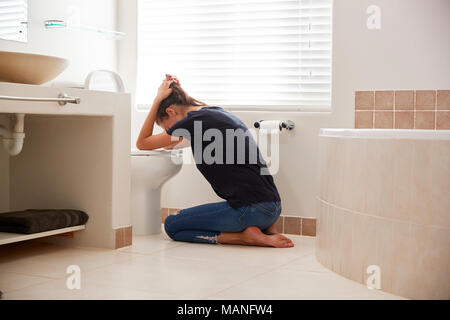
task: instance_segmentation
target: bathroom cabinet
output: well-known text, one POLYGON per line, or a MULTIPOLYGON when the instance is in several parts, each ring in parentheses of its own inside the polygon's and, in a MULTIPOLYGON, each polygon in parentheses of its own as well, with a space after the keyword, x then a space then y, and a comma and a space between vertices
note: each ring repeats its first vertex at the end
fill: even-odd
POLYGON ((29 209, 73 209, 85 211, 89 215, 89 219, 84 228, 75 228, 76 232, 74 238, 66 237, 44 236, 41 240, 47 242, 54 242, 72 245, 113 248, 122 246, 115 235, 122 237, 121 230, 128 229, 131 225, 130 210, 130 140, 131 98, 129 94, 69 88, 61 88, 0 82, 0 96, 55 98, 62 93, 79 98, 81 103, 61 106, 56 102, 44 102, 0 100, 0 124, 4 125, 16 114, 25 114, 24 127, 25 138, 21 152, 15 156, 11 156, 4 150, 0 137, 0 212, 17 211, 29 209))

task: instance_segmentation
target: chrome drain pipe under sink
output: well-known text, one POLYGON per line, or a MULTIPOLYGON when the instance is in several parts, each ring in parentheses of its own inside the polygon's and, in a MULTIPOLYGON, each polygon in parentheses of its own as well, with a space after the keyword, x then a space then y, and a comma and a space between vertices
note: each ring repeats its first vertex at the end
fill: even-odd
MULTIPOLYGON (((24 128, 24 120, 25 114, 19 113, 15 115, 15 120, 12 131, 8 128, 0 124, 0 137, 3 141, 3 146, 10 156, 14 156, 18 155, 22 151, 23 143, 25 137, 24 128)), ((57 98, 26 97, 0 96, 0 100, 23 101, 46 102, 57 102, 60 106, 64 106, 68 103, 75 104, 81 104, 81 99, 77 97, 70 97, 64 92, 59 94, 57 98)))
POLYGON ((25 137, 24 128, 24 120, 25 114, 15 114, 15 118, 13 127, 13 131, 4 126, 0 125, 0 136, 3 141, 3 146, 10 156, 14 156, 18 155, 22 151, 23 143, 25 137))

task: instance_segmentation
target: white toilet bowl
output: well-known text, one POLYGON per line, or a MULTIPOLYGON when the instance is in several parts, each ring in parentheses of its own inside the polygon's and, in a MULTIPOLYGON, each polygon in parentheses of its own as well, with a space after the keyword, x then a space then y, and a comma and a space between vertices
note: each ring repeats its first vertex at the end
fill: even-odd
POLYGON ((181 151, 155 150, 145 151, 136 149, 131 151, 131 208, 132 230, 134 235, 144 235, 161 233, 161 191, 163 184, 180 171, 182 166, 182 155, 181 151))

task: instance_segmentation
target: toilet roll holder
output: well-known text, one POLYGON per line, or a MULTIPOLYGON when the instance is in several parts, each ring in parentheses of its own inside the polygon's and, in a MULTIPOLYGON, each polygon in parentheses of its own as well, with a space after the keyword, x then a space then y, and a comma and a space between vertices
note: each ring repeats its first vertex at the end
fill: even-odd
MULTIPOLYGON (((296 124, 292 121, 290 120, 287 120, 280 122, 280 132, 283 129, 290 130, 294 129, 295 125, 296 124)), ((264 121, 265 120, 262 120, 255 122, 254 125, 255 128, 260 128, 260 123, 264 121)))

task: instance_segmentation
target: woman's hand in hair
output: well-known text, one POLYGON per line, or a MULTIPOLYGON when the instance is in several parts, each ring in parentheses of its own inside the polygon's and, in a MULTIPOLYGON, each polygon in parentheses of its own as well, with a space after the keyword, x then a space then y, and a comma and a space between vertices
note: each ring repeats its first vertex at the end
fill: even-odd
POLYGON ((178 78, 175 76, 168 74, 166 74, 166 80, 174 80, 175 83, 180 86, 180 82, 178 78))
POLYGON ((160 101, 164 100, 166 98, 172 93, 172 88, 171 90, 170 85, 175 81, 173 80, 166 80, 168 79, 164 80, 158 89, 156 98, 160 101))

